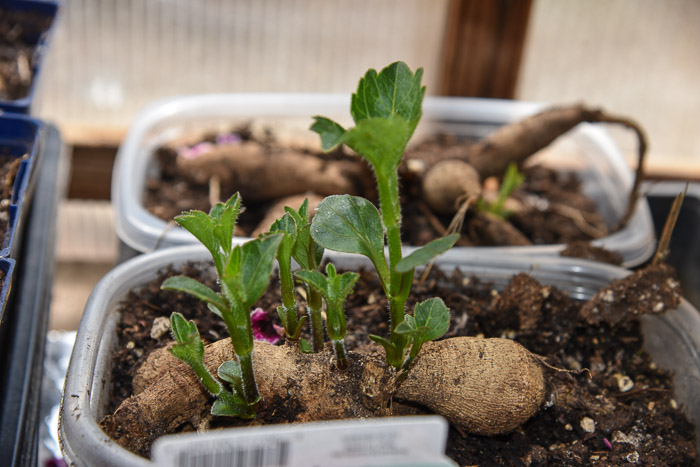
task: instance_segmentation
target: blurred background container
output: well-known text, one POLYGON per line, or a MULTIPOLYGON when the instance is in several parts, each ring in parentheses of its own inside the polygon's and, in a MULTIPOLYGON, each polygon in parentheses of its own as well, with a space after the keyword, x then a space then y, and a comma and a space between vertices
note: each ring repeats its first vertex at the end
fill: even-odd
MULTIPOLYGON (((58 123, 68 137, 78 140, 106 136, 109 141, 117 140, 142 106, 157 98, 190 93, 275 91, 294 92, 349 92, 367 67, 380 67, 399 58, 413 67, 423 66, 429 93, 557 102, 583 101, 634 117, 650 132, 652 168, 668 172, 691 167, 699 172, 700 138, 694 136, 693 126, 700 118, 700 93, 696 87, 700 68, 700 3, 696 0, 594 0, 583 2, 579 0, 234 0, 66 0, 42 84, 38 116, 58 123)), ((619 133, 624 148, 633 152, 634 138, 619 133)))
MULTIPOLYGON (((638 120, 647 131, 650 140, 649 171, 655 177, 700 179, 700 140, 693 128, 700 119, 700 95, 697 84, 700 69, 700 1, 691 0, 454 0, 64 0, 38 92, 35 115, 56 124, 72 148, 73 167, 67 202, 62 203, 57 246, 59 284, 64 270, 70 281, 88 290, 117 258, 117 243, 112 224, 109 197, 112 164, 116 149, 137 112, 153 100, 185 94, 219 92, 350 92, 365 69, 381 67, 395 60, 403 60, 413 68, 423 66, 429 94, 520 99, 556 103, 585 102, 638 120)), ((632 134, 610 128, 632 167, 635 163, 636 140, 632 134)), ((78 317, 83 305, 82 292, 74 293, 60 286, 55 289, 57 303, 65 301, 78 317)), ((75 319, 59 325, 69 329, 75 319)))

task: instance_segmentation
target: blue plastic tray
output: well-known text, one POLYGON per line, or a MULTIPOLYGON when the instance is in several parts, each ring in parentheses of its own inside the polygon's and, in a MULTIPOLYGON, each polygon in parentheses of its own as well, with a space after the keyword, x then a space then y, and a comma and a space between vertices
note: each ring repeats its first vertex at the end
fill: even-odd
POLYGON ((20 158, 26 154, 29 156, 21 162, 16 175, 10 199, 8 229, 5 237, 0 240, 0 258, 15 257, 20 244, 22 228, 28 204, 34 189, 35 179, 35 168, 38 164, 40 134, 44 125, 38 120, 23 115, 11 114, 2 114, 0 118, 0 154, 20 158))
POLYGON ((11 259, 0 258, 0 270, 3 274, 3 278, 0 282, 0 327, 6 319, 5 313, 8 303, 12 286, 15 267, 15 261, 11 259))
POLYGON ((35 37, 28 37, 27 40, 36 43, 35 51, 31 59, 32 82, 27 95, 13 100, 6 100, 0 99, 0 111, 27 114, 29 113, 35 92, 36 92, 38 79, 44 57, 49 41, 51 32, 58 10, 58 2, 37 0, 0 0, 0 7, 8 10, 19 11, 24 11, 46 17, 52 19, 50 26, 39 35, 35 37))

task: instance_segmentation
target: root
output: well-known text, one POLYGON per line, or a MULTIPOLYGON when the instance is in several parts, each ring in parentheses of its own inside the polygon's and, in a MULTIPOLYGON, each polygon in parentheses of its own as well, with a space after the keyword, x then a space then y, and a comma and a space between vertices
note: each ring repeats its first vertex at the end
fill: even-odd
MULTIPOLYGON (((460 160, 469 163, 483 179, 493 176, 501 177, 510 163, 514 162, 520 165, 529 157, 550 144, 556 139, 581 123, 605 123, 621 125, 633 131, 638 138, 638 159, 634 182, 628 200, 627 207, 616 228, 618 230, 626 225, 633 213, 639 194, 639 188, 644 175, 644 163, 647 146, 646 137, 640 126, 630 119, 609 115, 598 109, 593 109, 578 105, 551 108, 537 114, 504 126, 491 134, 472 147, 469 151, 460 155, 460 160)), ((440 206, 454 206, 453 194, 460 191, 465 180, 452 180, 448 177, 444 182, 432 184, 437 193, 425 193, 426 199, 438 199, 440 206)), ((443 162, 439 162, 426 172, 425 178, 431 177, 431 171, 443 162)), ((448 157, 455 158, 454 153, 448 157)))
MULTIPOLYGON (((395 372, 387 366, 378 350, 363 354, 349 353, 350 368, 346 371, 338 371, 333 367, 331 353, 301 354, 289 346, 274 346, 257 342, 254 356, 257 382, 263 401, 259 414, 264 422, 279 421, 276 411, 293 406, 297 413, 289 422, 351 418, 363 418, 387 415, 387 408, 404 402, 424 407, 445 417, 456 426, 468 432, 489 435, 512 431, 536 413, 544 399, 544 376, 539 360, 512 340, 463 337, 426 343, 406 379, 397 385, 395 372)), ((162 435, 176 431, 183 424, 202 419, 207 414, 209 401, 190 368, 177 360, 164 349, 151 354, 134 381, 135 395, 123 402, 113 415, 106 416, 101 424, 121 446, 138 453, 146 454, 153 440, 162 435)), ((222 340, 207 346, 205 362, 212 371, 221 363, 234 358, 229 340, 222 340)))
POLYGON ((200 184, 207 184, 213 177, 217 177, 221 185, 221 192, 240 192, 243 198, 252 201, 262 201, 275 199, 311 191, 323 196, 335 194, 359 194, 362 174, 362 165, 354 161, 325 160, 303 152, 291 149, 277 150, 271 152, 258 143, 250 142, 215 146, 204 154, 194 158, 177 157, 177 169, 186 178, 200 184))

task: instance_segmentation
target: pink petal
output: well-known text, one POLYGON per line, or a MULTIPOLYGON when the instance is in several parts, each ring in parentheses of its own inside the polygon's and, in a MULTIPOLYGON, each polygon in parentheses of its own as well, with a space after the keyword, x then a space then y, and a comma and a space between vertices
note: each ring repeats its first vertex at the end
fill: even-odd
POLYGON ((267 312, 257 307, 251 314, 251 322, 254 339, 267 342, 271 344, 275 344, 280 341, 280 335, 278 329, 284 329, 274 325, 267 312))

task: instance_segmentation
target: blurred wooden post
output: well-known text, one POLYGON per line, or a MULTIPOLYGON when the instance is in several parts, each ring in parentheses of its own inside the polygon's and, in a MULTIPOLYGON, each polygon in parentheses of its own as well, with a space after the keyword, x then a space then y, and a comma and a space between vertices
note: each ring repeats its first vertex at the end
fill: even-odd
POLYGON ((443 50, 441 81, 441 95, 499 98, 513 98, 515 91, 532 2, 532 0, 451 0, 449 5, 447 25, 443 50))

